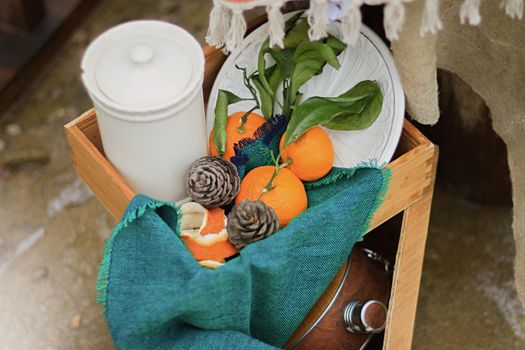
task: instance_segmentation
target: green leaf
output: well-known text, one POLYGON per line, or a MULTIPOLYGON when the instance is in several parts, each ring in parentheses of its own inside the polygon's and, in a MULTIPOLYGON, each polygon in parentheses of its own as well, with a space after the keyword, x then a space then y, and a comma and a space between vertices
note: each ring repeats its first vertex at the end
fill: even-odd
POLYGON ((291 77, 294 71, 295 65, 295 61, 294 56, 295 50, 290 48, 286 49, 278 50, 270 50, 270 54, 275 61, 280 70, 281 74, 284 79, 291 77))
POLYGON ((326 44, 331 47, 334 51, 336 55, 338 55, 343 51, 346 49, 347 45, 340 40, 335 37, 331 35, 329 35, 329 36, 326 40, 326 44))
POLYGON ((294 55, 294 58, 296 62, 291 81, 291 95, 295 97, 300 87, 313 77, 321 72, 325 64, 327 63, 338 69, 340 66, 335 53, 331 47, 320 42, 315 42, 303 41, 297 48, 294 55))
POLYGON ((294 110, 286 131, 285 146, 287 146, 296 140, 301 136, 309 129, 315 126, 324 124, 336 117, 345 114, 350 114, 359 113, 364 107, 364 103, 352 102, 344 104, 345 103, 335 103, 326 98, 318 97, 311 97, 302 103, 294 110))
POLYGON ((247 99, 243 98, 242 98, 231 92, 226 90, 219 90, 219 95, 221 92, 226 95, 228 103, 229 104, 233 104, 247 99))
POLYGON ((309 98, 295 108, 287 128, 284 145, 287 146, 296 140, 312 127, 321 125, 338 130, 353 130, 362 129, 370 126, 377 118, 380 113, 382 106, 382 95, 378 84, 374 81, 365 81, 358 84, 346 92, 336 98, 314 97, 309 98))
POLYGON ((337 130, 361 130, 370 127, 375 121, 379 115, 382 109, 383 97, 379 89, 374 94, 368 97, 365 105, 362 111, 358 113, 337 116, 329 121, 330 122, 324 124, 327 128, 337 130))
POLYGON ((337 97, 331 97, 330 100, 336 102, 347 102, 359 100, 368 96, 372 95, 378 91, 380 91, 379 87, 376 81, 365 80, 358 83, 353 87, 349 90, 337 97))
POLYGON ((308 34, 310 27, 306 19, 300 19, 301 13, 287 20, 285 27, 284 49, 276 48, 270 48, 268 39, 262 44, 258 57, 258 81, 253 83, 259 92, 261 103, 261 109, 267 118, 273 111, 274 103, 279 103, 285 115, 289 116, 299 101, 298 94, 300 87, 314 76, 321 73, 326 62, 338 70, 340 66, 337 56, 347 47, 344 43, 331 35, 322 42, 318 41, 313 42, 309 41, 308 34), (275 61, 278 69, 271 73, 266 70, 265 54, 270 54, 275 61), (283 101, 281 105, 276 98, 276 89, 283 81, 283 101))
MULTIPOLYGON (((322 57, 324 61, 336 69, 340 69, 340 64, 337 58, 337 56, 332 48, 326 44, 322 44, 319 47, 320 52, 322 57)), ((299 52, 299 47, 298 50, 299 52)))
POLYGON ((265 74, 268 80, 270 87, 274 93, 276 92, 280 84, 283 80, 283 77, 281 72, 278 66, 277 65, 273 65, 266 70, 265 74))
POLYGON ((274 99, 272 95, 266 91, 263 86, 258 75, 254 75, 252 78, 253 83, 258 92, 260 103, 261 112, 266 119, 270 119, 273 114, 273 109, 274 99))
POLYGON ((292 107, 292 113, 293 115, 293 111, 297 109, 299 107, 300 103, 300 102, 302 99, 303 95, 302 93, 298 93, 294 102, 294 105, 292 107))
POLYGON ((288 19, 285 23, 285 33, 287 33, 291 30, 296 27, 296 23, 299 18, 304 14, 304 11, 301 11, 296 14, 288 19))
POLYGON ((228 116, 228 106, 243 100, 243 99, 236 95, 228 91, 224 90, 219 90, 218 94, 215 108, 214 112, 215 116, 214 123, 214 131, 213 140, 215 145, 218 152, 221 156, 224 154, 227 140, 226 128, 228 116))
MULTIPOLYGON (((266 70, 266 65, 265 54, 271 50, 269 46, 269 38, 267 38, 262 44, 258 54, 258 72, 265 72, 266 70)), ((270 86, 265 74, 259 74, 259 79, 263 87, 268 93, 272 94, 271 86, 270 86)))
POLYGON ((252 80, 258 92, 261 106, 261 110, 265 118, 268 119, 272 117, 273 113, 275 98, 275 93, 279 85, 283 79, 281 75, 279 67, 277 65, 273 65, 265 70, 265 76, 272 92, 273 93, 269 93, 263 86, 258 73, 253 75, 252 80))
POLYGON ((285 48, 295 48, 300 44, 305 41, 309 41, 308 36, 308 31, 310 27, 305 19, 302 19, 296 26, 292 28, 284 38, 283 43, 285 48))

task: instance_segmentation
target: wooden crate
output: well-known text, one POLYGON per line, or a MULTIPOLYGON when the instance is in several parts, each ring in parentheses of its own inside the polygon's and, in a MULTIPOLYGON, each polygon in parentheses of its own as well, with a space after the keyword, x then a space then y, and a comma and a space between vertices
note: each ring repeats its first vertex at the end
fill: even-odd
MULTIPOLYGON (((405 120, 401 139, 393 161, 387 165, 393 172, 388 192, 383 203, 375 214, 370 229, 372 230, 402 211, 403 219, 394 268, 392 288, 384 339, 383 349, 401 350, 410 348, 411 344, 427 232, 437 163, 438 149, 409 122, 405 120)), ((105 157, 98 127, 95 110, 91 109, 69 123, 65 127, 76 171, 115 219, 119 219, 135 193, 118 172, 105 157)), ((205 100, 207 100, 212 84, 226 57, 218 50, 207 46, 204 49, 206 60, 205 81, 203 85, 205 100)), ((317 303, 327 303, 321 298, 317 303)))

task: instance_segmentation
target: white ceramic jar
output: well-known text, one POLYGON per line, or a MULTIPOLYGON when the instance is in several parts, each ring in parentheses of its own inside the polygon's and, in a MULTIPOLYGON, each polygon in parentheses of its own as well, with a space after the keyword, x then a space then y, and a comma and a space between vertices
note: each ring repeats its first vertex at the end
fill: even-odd
POLYGON ((148 20, 127 22, 110 29, 94 40, 85 52, 81 65, 83 82, 95 106, 105 155, 136 191, 164 201, 179 201, 186 197, 186 174, 192 162, 207 153, 207 140, 202 87, 205 59, 199 43, 184 29, 168 23, 148 20))

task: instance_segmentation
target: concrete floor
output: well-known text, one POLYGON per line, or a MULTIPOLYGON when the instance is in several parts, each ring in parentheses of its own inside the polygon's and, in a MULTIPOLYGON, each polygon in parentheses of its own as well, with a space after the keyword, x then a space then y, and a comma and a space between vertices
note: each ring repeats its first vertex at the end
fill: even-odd
MULTIPOLYGON (((77 178, 74 172, 62 126, 92 105, 79 81, 79 62, 85 46, 98 34, 117 23, 138 18, 154 18, 170 21, 185 27, 202 41, 205 33, 211 1, 203 0, 145 0, 137 1, 109 0, 102 3, 77 31, 61 53, 9 111, 0 118, 0 137, 5 143, 3 152, 0 140, 0 162, 18 152, 40 152, 41 162, 16 169, 0 169, 0 349, 112 349, 112 343, 95 297, 96 277, 104 241, 109 235, 114 222, 92 194, 77 178), (21 132, 12 126, 8 127, 9 122, 20 126, 21 132), (45 163, 46 153, 51 159, 45 163)), ((516 298, 512 280, 512 261, 514 253, 511 229, 511 207, 481 207, 469 203, 439 187, 434 204, 423 276, 414 342, 414 349, 525 349, 525 313, 516 298)))

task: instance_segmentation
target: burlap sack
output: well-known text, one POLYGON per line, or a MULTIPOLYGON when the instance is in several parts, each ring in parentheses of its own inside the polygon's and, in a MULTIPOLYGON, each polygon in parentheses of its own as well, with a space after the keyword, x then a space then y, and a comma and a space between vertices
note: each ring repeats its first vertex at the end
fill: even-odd
POLYGON ((424 1, 416 1, 407 5, 405 23, 398 42, 392 44, 394 55, 402 78, 407 100, 407 108, 412 117, 421 123, 432 124, 437 122, 439 115, 437 100, 436 66, 455 73, 467 83, 485 100, 493 118, 493 127, 506 143, 513 190, 514 217, 513 222, 514 237, 516 246, 515 269, 516 288, 521 299, 525 305, 525 45, 525 21, 514 20, 505 15, 505 12, 498 8, 498 2, 490 1, 483 2, 481 8, 481 22, 479 26, 461 25, 458 14, 461 3, 454 0, 441 0, 440 5, 441 19, 443 23, 443 30, 436 36, 420 37, 419 31, 424 1))

